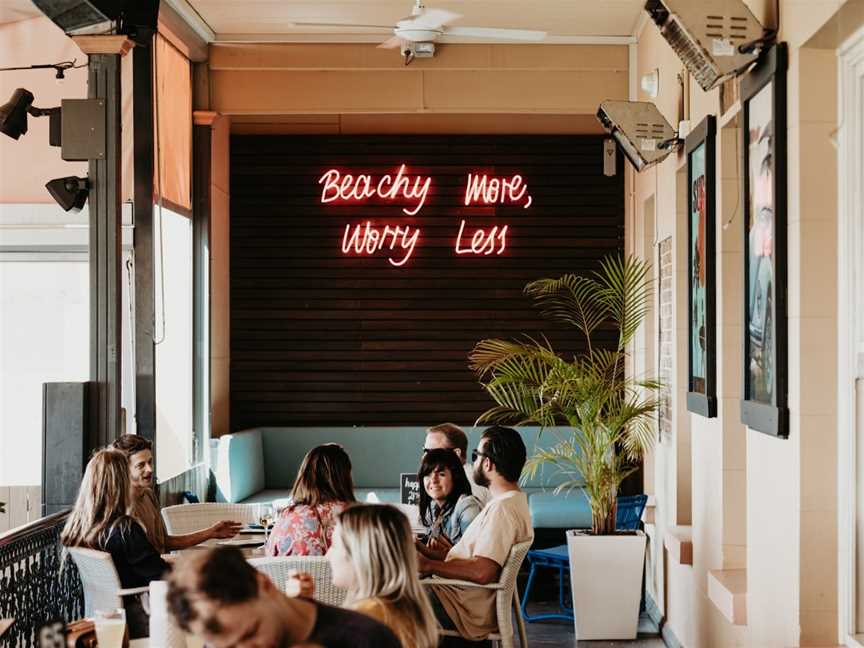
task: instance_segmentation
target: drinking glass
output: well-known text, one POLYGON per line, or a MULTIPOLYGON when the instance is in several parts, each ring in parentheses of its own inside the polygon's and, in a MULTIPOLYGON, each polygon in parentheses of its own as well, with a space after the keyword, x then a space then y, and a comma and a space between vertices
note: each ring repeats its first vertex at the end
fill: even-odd
POLYGON ((94 622, 97 641, 99 648, 122 648, 126 627, 126 617, 124 608, 115 608, 117 609, 100 610, 96 610, 94 616, 94 622))
POLYGON ((264 529, 265 540, 265 544, 268 542, 269 530, 274 521, 274 509, 270 506, 262 507, 262 508, 259 514, 259 522, 264 529))

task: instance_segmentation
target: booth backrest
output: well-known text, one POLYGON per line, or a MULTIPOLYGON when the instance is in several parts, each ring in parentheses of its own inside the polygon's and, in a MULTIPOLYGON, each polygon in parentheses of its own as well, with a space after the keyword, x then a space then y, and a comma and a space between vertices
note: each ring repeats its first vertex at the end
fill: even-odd
POLYGON ((212 460, 212 467, 217 487, 216 498, 217 502, 240 502, 265 488, 265 474, 264 455, 261 430, 253 429, 219 437, 212 460))
MULTIPOLYGON (((235 440, 247 433, 262 441, 264 482, 269 489, 290 488, 305 454, 314 446, 329 442, 340 443, 351 457, 354 482, 358 488, 397 488, 399 472, 417 472, 425 436, 425 427, 373 427, 355 428, 333 427, 276 428, 250 430, 231 435, 235 440)), ((558 442, 562 430, 548 429, 538 438, 539 427, 523 427, 520 431, 530 456, 538 448, 547 448, 558 442)), ((567 476, 554 472, 548 466, 526 484, 528 488, 554 487, 567 480, 567 476)), ((469 437, 468 452, 476 448, 482 435, 483 428, 472 428, 467 430, 469 437)), ((249 444, 237 448, 233 454, 244 454, 254 447, 255 440, 249 444)), ((235 482, 245 486, 246 482, 235 476, 235 482)))

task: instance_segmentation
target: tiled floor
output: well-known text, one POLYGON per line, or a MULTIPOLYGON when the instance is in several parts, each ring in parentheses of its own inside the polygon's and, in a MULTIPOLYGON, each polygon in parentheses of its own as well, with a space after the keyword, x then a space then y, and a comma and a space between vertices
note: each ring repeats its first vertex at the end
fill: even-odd
MULTIPOLYGON (((580 641, 574 644, 574 631, 572 623, 561 621, 544 621, 526 624, 529 647, 534 648, 558 648, 576 646, 580 648, 665 648, 664 642, 660 639, 656 625, 645 615, 640 619, 639 638, 633 641, 580 641)), ((532 613, 553 611, 555 606, 551 603, 532 604, 530 609, 532 613)))

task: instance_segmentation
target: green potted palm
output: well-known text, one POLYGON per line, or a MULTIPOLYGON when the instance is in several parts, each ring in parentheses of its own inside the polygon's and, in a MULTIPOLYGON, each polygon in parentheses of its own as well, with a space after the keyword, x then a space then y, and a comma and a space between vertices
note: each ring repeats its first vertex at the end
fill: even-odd
POLYGON ((523 477, 532 477, 544 466, 564 473, 566 478, 555 493, 579 489, 588 500, 592 514, 592 529, 567 531, 577 640, 635 638, 646 540, 642 532, 616 533, 616 497, 622 481, 636 470, 642 457, 650 450, 656 437, 651 418, 659 405, 657 394, 660 384, 654 380, 634 378, 627 370, 628 347, 647 314, 652 296, 647 264, 635 257, 612 256, 601 261, 600 268, 589 276, 568 274, 556 279, 541 279, 528 284, 525 290, 546 317, 575 327, 585 338, 585 351, 570 359, 557 354, 546 338, 515 340, 487 339, 480 341, 468 356, 470 364, 496 405, 480 416, 477 423, 534 424, 558 436, 556 442, 529 457, 523 477), (618 340, 612 345, 597 343, 599 331, 616 331, 618 340))

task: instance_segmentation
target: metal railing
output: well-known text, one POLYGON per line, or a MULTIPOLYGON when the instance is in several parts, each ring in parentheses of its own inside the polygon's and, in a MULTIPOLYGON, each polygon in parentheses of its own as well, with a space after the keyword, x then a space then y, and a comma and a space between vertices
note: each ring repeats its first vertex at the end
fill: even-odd
POLYGON ((0 535, 0 619, 15 619, 14 624, 0 640, 0 648, 28 648, 36 646, 36 632, 40 625, 52 619, 61 619, 67 622, 82 617, 84 608, 83 591, 77 569, 71 561, 62 566, 63 554, 58 538, 68 515, 68 510, 38 520, 0 535))

